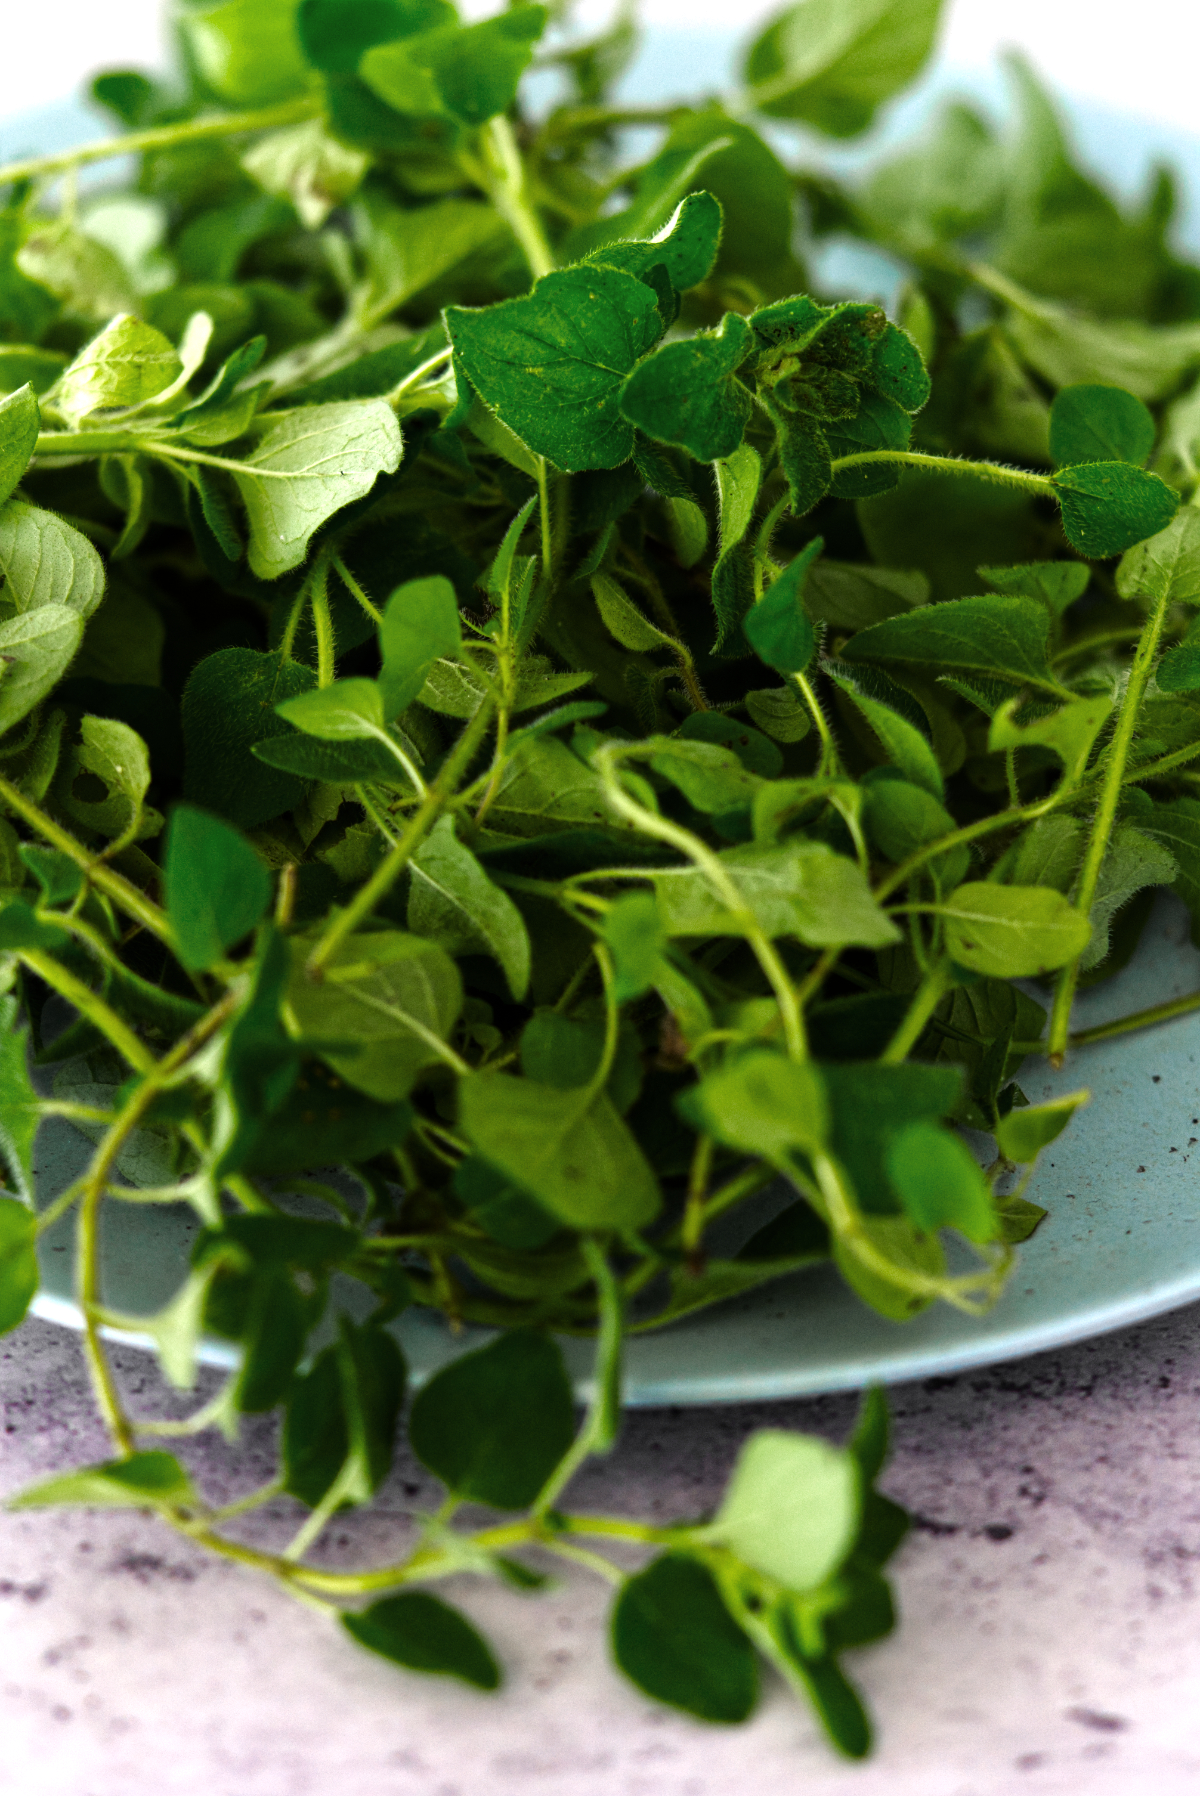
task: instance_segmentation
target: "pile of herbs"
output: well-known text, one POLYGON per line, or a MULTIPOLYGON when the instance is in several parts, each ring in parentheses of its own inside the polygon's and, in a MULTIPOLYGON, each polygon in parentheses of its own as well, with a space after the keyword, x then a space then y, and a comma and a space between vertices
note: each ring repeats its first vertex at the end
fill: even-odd
POLYGON ((459 1611, 419 1586, 462 1571, 533 1588, 558 1556, 612 1577, 615 1660, 646 1692, 716 1721, 751 1713, 763 1657, 810 1699, 841 1750, 865 1753, 870 1727, 837 1657, 893 1625, 883 1567, 905 1519, 874 1487, 887 1427, 875 1397, 847 1448, 771 1429, 749 1440, 717 1513, 667 1526, 564 1509, 572 1474, 617 1435, 622 1340, 829 1258, 860 1300, 899 1323, 935 1301, 977 1312, 995 1299, 1041 1211, 1020 1195, 1026 1173, 1084 1095, 1031 1108, 1013 1080, 1023 1056, 1066 1054, 1073 993, 1130 955, 1156 886, 1200 906, 1200 516, 1200 272, 1172 254, 1170 177, 1126 213, 1074 166, 1048 98, 1019 66, 1010 129, 950 104, 917 144, 849 182, 820 171, 813 133, 852 138, 925 61, 939 0, 802 0, 767 26, 727 99, 629 108, 609 95, 636 42, 630 21, 580 43, 536 4, 464 26, 448 0, 189 0, 176 17, 181 72, 170 85, 118 71, 94 83, 124 139, 3 168, 0 222, 0 1129, 12 1195, 0 1200, 0 1319, 15 1327, 37 1289, 36 1238, 71 1216, 87 1357, 114 1458, 26 1493, 21 1503, 127 1503, 272 1577, 396 1663, 496 1686, 492 1652, 459 1611), (410 1304, 500 1332, 424 1384, 407 1416, 407 1441, 448 1492, 401 1564, 333 1573, 312 1556, 330 1517, 387 1476, 405 1400, 405 1361, 389 1325, 410 1304), (130 1202, 190 1205, 202 1228, 177 1296, 148 1318, 107 1307, 97 1259, 102 1212, 130 1202), (158 1438, 281 1411, 279 1478, 230 1510, 213 1509, 158 1438), (188 1423, 132 1415, 115 1385, 103 1333, 152 1335, 169 1382, 190 1389, 202 1330, 238 1343, 239 1369, 188 1423), (804 263, 834 234, 882 251, 905 280, 895 307, 812 297, 804 263), (95 1143, 86 1172, 34 1212, 34 1132, 64 1117, 95 1143), (732 1258, 709 1250, 709 1224, 781 1176, 792 1202, 732 1258), (286 1491, 309 1515, 282 1554, 245 1546, 235 1516, 286 1491), (554 1335, 595 1336, 596 1378, 581 1426, 554 1335), (125 151, 127 185, 80 185, 80 167, 125 151), (535 116, 517 95, 528 68, 559 97, 535 116), (597 1551, 617 1541, 648 1554, 632 1575, 597 1551), (995 1137, 985 1172, 956 1124, 995 1137), (461 1504, 505 1513, 463 1526, 461 1504))

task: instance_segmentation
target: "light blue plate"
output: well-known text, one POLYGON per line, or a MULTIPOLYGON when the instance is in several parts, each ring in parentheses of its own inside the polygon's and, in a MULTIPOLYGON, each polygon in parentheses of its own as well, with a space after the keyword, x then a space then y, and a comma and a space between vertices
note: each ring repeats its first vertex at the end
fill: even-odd
MULTIPOLYGON (((870 1313, 827 1266, 798 1274, 629 1344, 625 1398, 631 1405, 694 1404, 792 1397, 960 1371, 1091 1337, 1200 1299, 1200 1011, 1164 1025, 1076 1051, 1059 1074, 1031 1057, 1019 1077, 1031 1103, 1084 1086, 1094 1099, 1047 1153, 1028 1192, 1051 1213, 1023 1249, 1005 1294, 989 1316, 974 1319, 941 1305, 904 1324, 889 1323, 870 1313)), ((181 1280, 197 1222, 188 1208, 111 1204, 104 1211, 103 1286, 105 1302, 122 1312, 149 1315, 163 1305, 181 1280)), ((1188 919, 1178 900, 1160 897, 1134 962, 1122 974, 1080 997, 1074 1026, 1089 1027, 1200 989, 1200 955, 1188 940, 1188 919)), ((455 1340, 437 1315, 412 1310, 396 1326, 418 1382, 455 1354, 488 1338, 483 1330, 467 1330, 455 1340)), ((81 1319, 73 1301, 70 1220, 48 1232, 42 1247, 43 1286, 33 1313, 78 1328, 81 1319)), ((38 1137, 38 1181, 43 1203, 82 1168, 89 1147, 68 1125, 51 1124, 38 1137)), ((586 1342, 567 1341, 564 1349, 582 1394, 587 1386, 591 1350, 586 1342)), ((212 1341, 201 1356, 209 1364, 233 1364, 230 1347, 212 1341)), ((783 1197, 767 1194, 776 1210, 783 1197)))

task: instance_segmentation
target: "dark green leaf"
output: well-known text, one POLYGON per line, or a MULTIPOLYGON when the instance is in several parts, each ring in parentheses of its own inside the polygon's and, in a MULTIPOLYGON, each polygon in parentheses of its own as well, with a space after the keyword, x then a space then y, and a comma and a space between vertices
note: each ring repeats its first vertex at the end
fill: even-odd
POLYGON ((589 262, 623 270, 641 278, 654 266, 664 267, 674 289, 681 294, 707 278, 716 259, 722 232, 722 210, 719 202, 710 192, 691 193, 680 202, 665 225, 650 239, 641 241, 619 238, 594 250, 584 259, 589 262))
POLYGON ((343 1627, 361 1644, 381 1656, 408 1669, 455 1677, 482 1690, 498 1689, 502 1675, 484 1638, 455 1610, 427 1592, 411 1591, 383 1599, 359 1614, 342 1614, 343 1627))
POLYGON ((1075 385, 1062 388, 1053 401, 1050 422, 1050 450, 1053 461, 1059 469, 1088 463, 1123 462, 1142 468, 1153 447, 1156 433, 1153 416, 1140 399, 1118 387, 1103 385, 1075 385))
POLYGON ((574 1401, 559 1349, 543 1335, 527 1330, 512 1330, 488 1346, 460 1357, 435 1375, 414 1400, 409 1426, 412 1449, 455 1495, 502 1509, 521 1509, 531 1505, 570 1446, 575 1432, 574 1401))
POLYGON ((1018 683, 1027 683, 1057 691, 1048 669, 1047 656, 1050 616, 1044 604, 1020 595, 997 595, 962 599, 891 617, 857 633, 842 649, 842 659, 956 667, 997 674, 1018 683))
POLYGON ((316 686, 313 670, 277 655, 233 647, 220 650, 198 663, 184 690, 181 713, 185 749, 184 796, 196 806, 212 811, 247 830, 300 803, 305 789, 302 780, 260 762, 252 753, 254 744, 280 734, 275 705, 316 686))
POLYGON ((172 812, 167 839, 164 879, 167 912, 180 962, 188 971, 203 971, 214 965, 261 921, 270 903, 271 883, 266 867, 238 831, 194 806, 180 805, 172 812))
MULTIPOLYGON (((36 1250, 36 1219, 33 1211, 23 1203, 9 1197, 0 1196, 0 1335, 9 1332, 23 1320, 40 1283, 36 1250)), ((29 1182, 27 1156, 32 1146, 31 1134, 26 1148, 27 1124, 19 1114, 4 1119, 0 1127, 0 1148, 17 1163, 11 1168, 24 1184, 29 1182), (17 1159, 23 1150, 25 1159, 17 1159)), ((0 1085, 12 1085, 11 1074, 0 1059, 0 1085)), ((25 1042, 23 1033, 15 1039, 23 1058, 25 1042)))
POLYGON ((620 414, 620 394, 626 377, 658 338, 662 327, 652 289, 634 276, 617 269, 578 267, 543 276, 530 295, 474 311, 452 306, 446 313, 447 330, 472 384, 492 411, 531 449, 565 471, 615 467, 629 459, 633 448, 633 427, 620 414))
POLYGON ((1117 461, 1066 468, 1055 475, 1053 481, 1062 510, 1064 534, 1078 551, 1092 560, 1105 559, 1120 553, 1165 529, 1171 522, 1179 505, 1178 494, 1156 475, 1117 461))
POLYGON ((756 1654, 726 1607, 710 1572, 698 1561, 682 1554, 667 1554, 627 1581, 612 1612, 612 1649, 618 1665, 646 1694, 708 1721, 734 1723, 746 1720, 757 1705, 759 1682, 756 1654))
POLYGON ((778 671, 786 673, 803 673, 815 652, 815 633, 804 606, 804 592, 807 575, 824 548, 823 539, 818 537, 808 544, 773 581, 759 601, 743 620, 743 631, 761 660, 778 671))
POLYGON ((684 448, 698 460, 711 462, 731 455, 740 445, 753 403, 748 389, 735 375, 751 351, 754 341, 748 324, 736 313, 726 313, 718 332, 701 333, 684 341, 666 344, 638 365, 622 388, 620 404, 623 416, 650 438, 684 448))

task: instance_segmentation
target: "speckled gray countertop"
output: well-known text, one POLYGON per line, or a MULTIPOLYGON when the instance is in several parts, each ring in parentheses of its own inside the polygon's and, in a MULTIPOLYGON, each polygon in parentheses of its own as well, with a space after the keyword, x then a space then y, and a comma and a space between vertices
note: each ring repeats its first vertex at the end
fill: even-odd
MULTIPOLYGON (((736 1796, 883 1796, 1193 1796, 1200 1787, 1200 1425, 1200 1306, 1065 1351, 894 1391, 896 1451, 883 1483, 920 1518, 894 1564, 903 1622, 893 1639, 848 1657, 879 1724, 878 1753, 864 1768, 840 1765, 781 1687, 769 1681, 760 1714, 746 1729, 711 1729, 648 1703, 610 1669, 604 1648, 605 1587, 572 1573, 548 1596, 528 1598, 463 1579, 452 1594, 486 1629, 509 1668, 506 1689, 491 1697, 407 1675, 371 1659, 256 1576, 212 1561, 138 1513, 0 1512, 0 1790, 13 1796, 736 1796)), ((666 1516, 696 1512, 715 1499, 743 1435, 764 1421, 843 1435, 854 1401, 840 1397, 798 1403, 633 1413, 616 1454, 576 1486, 585 1504, 666 1516)), ((4 1435, 0 1490, 105 1454, 73 1335, 31 1321, 0 1347, 4 1435)), ((324 1546, 330 1563, 382 1559, 405 1528, 401 1513, 432 1497, 418 1468, 403 1462, 369 1511, 335 1524, 324 1546)), ((271 1474, 271 1425, 256 1422, 236 1450, 206 1436, 189 1458, 210 1496, 233 1497, 271 1474)), ((117 1354, 126 1390, 148 1408, 158 1389, 148 1359, 117 1354)), ((286 1500, 256 1517, 246 1537, 280 1543, 294 1518, 286 1500)))

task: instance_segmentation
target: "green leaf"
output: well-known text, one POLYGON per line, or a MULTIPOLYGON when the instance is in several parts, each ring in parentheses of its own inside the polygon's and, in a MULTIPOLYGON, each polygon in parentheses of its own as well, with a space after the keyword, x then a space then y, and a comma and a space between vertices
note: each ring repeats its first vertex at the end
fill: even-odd
POLYGON ((713 601, 719 627, 713 650, 736 652, 741 638, 741 622, 753 601, 749 556, 741 547, 753 517, 762 480, 762 461, 756 449, 744 443, 729 456, 715 463, 718 502, 719 552, 712 576, 713 601))
POLYGON ((806 122, 836 137, 852 136, 869 126, 878 107, 917 75, 933 49, 942 0, 801 0, 778 14, 749 49, 744 74, 750 102, 770 117, 806 122))
POLYGON ((745 700, 748 713, 757 727, 775 741, 786 744, 802 740, 812 729, 812 719, 807 707, 794 687, 784 686, 750 691, 745 700))
POLYGON ((304 562, 313 533, 341 508, 369 493, 380 473, 395 473, 403 454, 400 430, 390 407, 381 399, 299 407, 271 422, 253 451, 230 470, 246 505, 250 527, 249 562, 252 572, 262 579, 273 579, 304 562))
POLYGON ((1050 889, 973 882, 959 886, 952 898, 937 908, 944 921, 946 945, 954 961, 974 972, 1002 978, 1036 977, 1070 963, 1086 949, 1092 933, 1089 921, 1062 895, 1050 889))
POLYGON ((916 1118, 937 1121, 956 1111, 962 1092, 962 1076, 956 1067, 909 1062, 897 1065, 874 1062, 823 1063, 821 1070, 832 1116, 832 1151, 849 1176, 861 1208, 874 1218, 894 1217, 900 1206, 898 1194, 893 1192, 887 1170, 887 1150, 894 1136, 916 1118))
POLYGON ((620 400, 621 415, 652 439, 685 448, 697 460, 714 461, 731 456, 740 445, 753 404, 749 389, 736 378, 738 370, 751 352, 755 341, 749 326, 739 314, 726 313, 718 330, 664 345, 639 364, 625 381, 620 400))
POLYGON ((32 386, 27 383, 0 401, 0 505, 7 501, 25 472, 33 453, 40 427, 40 412, 32 386))
POLYGON ((1014 719, 1020 700, 1007 700, 994 714, 989 727, 988 749, 994 752, 1037 745, 1051 749, 1064 763, 1064 785, 1073 786, 1082 778, 1094 743, 1111 715, 1112 701, 1108 693, 1096 697, 1073 700, 1057 711, 1024 724, 1017 724, 1014 719))
POLYGON ((380 1600, 359 1614, 342 1613, 342 1625, 359 1643, 384 1658, 407 1669, 455 1677, 475 1687, 489 1691, 500 1687, 501 1672, 485 1640, 459 1612, 425 1591, 410 1591, 380 1600))
POLYGON ((422 1069, 445 1058, 441 1049, 462 1007, 462 982, 454 961, 435 943, 395 930, 348 937, 327 961, 321 981, 311 981, 305 970, 305 957, 311 945, 299 939, 294 944, 293 970, 287 993, 287 1006, 299 1034, 324 1043, 345 1043, 347 1047, 322 1047, 322 1056, 350 1085, 385 1104, 406 1097, 422 1069))
POLYGON ((26 1204, 32 1204, 34 1191, 33 1149, 38 1126, 37 1095, 30 1081, 28 1067, 29 1030, 18 1026, 19 1008, 15 996, 0 997, 0 1154, 6 1166, 7 1177, 26 1204))
POLYGON ((818 537, 808 544, 770 584, 761 598, 743 620, 743 630, 753 649, 765 664, 783 673, 803 673, 811 660, 816 646, 815 632, 805 609, 803 596, 807 574, 823 550, 823 539, 818 537))
POLYGON ((450 306, 445 315, 447 332, 472 384, 489 408, 532 450, 566 472, 616 467, 632 456, 634 429, 620 414, 620 394, 627 375, 658 338, 662 327, 653 290, 635 277, 618 269, 577 267, 543 276, 530 295, 476 310, 450 306))
POLYGON ((1173 602, 1200 606, 1200 512, 1190 506, 1182 508, 1165 529, 1127 551, 1118 566, 1116 578, 1117 589, 1122 597, 1156 602, 1166 596, 1173 602))
POLYGON ((1062 510, 1064 534, 1078 551, 1092 560, 1108 559, 1161 532, 1172 520, 1179 506, 1178 494, 1156 475, 1120 462, 1087 464, 1062 470, 1052 478, 1062 510))
POLYGON ((1200 689, 1200 637, 1192 631, 1184 641, 1164 655, 1155 669, 1155 678, 1159 691, 1167 693, 1190 692, 1200 689))
POLYGON ((930 1122, 916 1121, 895 1136, 888 1147, 887 1164, 890 1183, 899 1195, 908 1218, 919 1231, 934 1232, 945 1226, 953 1227, 970 1240, 983 1244, 997 1237, 998 1227, 990 1187, 973 1155, 960 1137, 930 1122))
POLYGON ((664 1555, 626 1581, 614 1607, 611 1628, 612 1650, 617 1664, 638 1687, 656 1699, 712 1722, 738 1723, 747 1719, 756 1707, 759 1691, 758 1661, 753 1648, 728 1611, 710 1571, 695 1559, 681 1553, 664 1555))
POLYGON ((407 919, 410 931, 435 941, 453 955, 480 951, 490 954, 503 969, 512 996, 519 1001, 524 998, 529 983, 531 947, 525 921, 505 891, 493 884, 475 856, 457 840, 453 818, 443 816, 410 861, 410 884, 407 919))
POLYGON ((81 742, 69 754, 62 778, 60 803, 72 818, 100 834, 125 841, 157 834, 163 818, 144 803, 151 779, 149 752, 141 737, 125 723, 86 715, 81 722, 81 742), (80 798, 74 787, 81 772, 100 784, 104 797, 80 798))
POLYGON ((305 781, 317 781, 339 786, 368 782, 388 785, 411 791, 411 784, 396 757, 384 743, 372 737, 340 740, 334 743, 292 731, 285 735, 272 737, 252 745, 252 755, 267 765, 305 781))
POLYGON ((275 706, 277 714, 296 729, 325 742, 336 742, 376 738, 383 734, 384 716, 383 699, 380 686, 375 680, 360 677, 335 681, 331 685, 302 693, 275 706))
POLYGON ((264 918, 271 899, 271 883, 266 867, 241 834, 223 821, 189 804, 174 807, 167 834, 164 879, 166 909, 180 963, 190 972, 204 971, 214 965, 264 918))
MULTIPOLYGON (((906 1216, 876 1215, 865 1218, 860 1226, 871 1246, 900 1270, 918 1273, 927 1277, 945 1276, 946 1260, 938 1236, 918 1232, 906 1216)), ((841 1276, 858 1296, 887 1320, 906 1323, 929 1306, 931 1299, 913 1294, 864 1265, 839 1237, 835 1236, 833 1246, 834 1258, 841 1276)))
MULTIPOLYGON (((36 1248, 37 1233, 35 1213, 24 1202, 0 1195, 0 1336, 9 1332, 21 1323, 40 1284, 36 1248)), ((13 1069, 11 1049, 0 1048, 0 1093, 5 1097, 6 1113, 0 1125, 0 1150, 24 1189, 32 1185, 32 1172, 29 1160, 34 1130, 19 1111, 14 1115, 7 1112, 11 1092, 21 1089, 13 1069)), ((26 1041, 25 1031, 13 1039, 22 1059, 22 1076, 26 1041)))
POLYGON ((90 1507, 125 1507, 146 1508, 158 1505, 194 1505, 197 1499, 189 1478, 174 1456, 164 1451, 144 1451, 43 1481, 8 1500, 9 1509, 31 1509, 66 1504, 90 1507))
POLYGON ((208 0, 207 4, 189 7, 180 15, 180 28, 187 46, 207 84, 228 101, 240 106, 262 106, 288 97, 302 88, 309 77, 296 27, 296 0, 208 0))
POLYGON ((390 721, 408 706, 424 686, 434 660, 455 654, 463 643, 456 593, 449 580, 440 574, 406 582, 394 589, 385 606, 379 636, 383 666, 379 681, 385 720, 390 721))
POLYGON ((618 583, 607 574, 599 573, 591 575, 590 585, 601 618, 612 636, 623 646, 635 652, 648 652, 673 643, 673 639, 648 619, 618 583))
POLYGON ((252 1175, 281 1176, 331 1164, 361 1164, 403 1143, 415 1119, 411 1106, 403 1101, 381 1104, 348 1086, 319 1060, 304 1061, 290 1093, 262 1124, 243 1161, 243 1170, 252 1175))
POLYGON ((834 671, 833 676, 838 686, 851 700, 864 717, 882 746, 887 759, 900 770, 906 780, 926 791, 940 802, 944 796, 944 784, 934 751, 924 734, 898 712, 862 691, 854 681, 834 671))
POLYGON ((1058 1138, 1078 1110, 1090 1101, 1090 1093, 1078 1091, 1039 1105, 1013 1109, 999 1122, 995 1132, 998 1148, 1007 1158, 1017 1163, 1033 1162, 1042 1150, 1058 1138))
POLYGON ((819 1070, 809 1064, 799 1064, 765 1049, 745 1052, 704 1078, 690 1097, 689 1111, 703 1122, 705 1128, 728 1146, 786 1164, 793 1150, 810 1154, 825 1147, 829 1134, 828 1106, 819 1070))
POLYGON ((173 384, 183 368, 180 358, 166 335, 126 313, 113 319, 80 353, 62 375, 53 396, 52 405, 75 427, 93 412, 141 407, 173 384))
POLYGON ((1052 459, 1058 468, 1101 462, 1123 462, 1142 468, 1154 445, 1156 429, 1152 414, 1140 399, 1116 386, 1082 384, 1061 388, 1052 403, 1050 423, 1050 448, 1052 459))
POLYGON ((249 830, 301 802, 305 788, 301 779, 264 764, 251 753, 255 744, 279 734, 275 705, 316 686, 314 671, 282 656, 239 647, 219 649, 198 663, 184 688, 181 711, 185 759, 182 795, 189 801, 249 830))
POLYGON ((662 954, 668 939, 659 917, 656 901, 651 893, 634 892, 617 899, 604 917, 603 936, 613 960, 615 977, 614 994, 616 1002, 623 1003, 644 995, 655 983, 662 954))
POLYGON ((364 1502, 378 1487, 390 1469, 406 1384, 405 1356, 388 1332, 370 1324, 359 1326, 341 1316, 338 1342, 320 1352, 310 1369, 297 1377, 289 1390, 282 1434, 282 1454, 286 1491, 314 1509, 339 1476, 347 1498, 364 1502))
POLYGON ((693 192, 680 201, 664 226, 649 239, 633 240, 623 238, 601 245, 583 258, 586 262, 617 268, 641 278, 654 266, 664 267, 675 291, 681 294, 707 279, 717 258, 723 223, 721 204, 712 193, 693 192))
POLYGON ((11 729, 32 711, 53 689, 66 672, 79 647, 83 633, 83 621, 78 612, 58 603, 47 603, 0 624, 0 735, 11 729))
POLYGON ((541 1333, 515 1328, 476 1352, 465 1354, 435 1374, 414 1400, 409 1425, 411 1445, 418 1458, 458 1497, 501 1509, 520 1510, 532 1504, 573 1442, 575 1431, 574 1399, 559 1348, 541 1333))
POLYGON ((1174 889, 1190 911, 1193 923, 1193 940, 1200 936, 1200 801, 1188 796, 1155 805, 1143 827, 1169 848, 1178 868, 1174 889))
MULTIPOLYGON (((126 317, 138 302, 128 274, 117 254, 70 223, 45 221, 26 235, 14 259, 17 275, 26 277, 19 302, 23 311, 42 310, 37 300, 45 301, 47 289, 72 312, 89 322, 104 323, 118 314, 126 317)), ((34 326, 42 331, 49 321, 43 311, 34 326)))
POLYGON ((660 750, 651 757, 650 765, 655 774, 669 781, 681 791, 693 807, 707 813, 727 812, 752 803, 760 781, 746 770, 738 755, 714 742, 682 738, 664 738, 660 750))
POLYGON ((947 602, 889 618, 860 631, 841 650, 844 661, 875 661, 979 670, 1060 693, 1046 664, 1050 619, 1045 605, 1022 595, 991 595, 947 602))
POLYGON ((473 127, 508 109, 548 17, 545 6, 520 4, 499 15, 467 27, 448 25, 368 49, 359 65, 362 78, 381 99, 400 113, 429 114, 443 112, 473 127))
POLYGON ((367 155, 329 134, 321 120, 313 119, 262 136, 241 158, 241 166, 265 192, 291 201, 305 229, 315 232, 324 224, 332 211, 355 193, 371 163, 367 155))
POLYGON ((481 1154, 558 1218, 576 1228, 640 1228, 651 1222, 661 1206, 657 1182, 638 1142, 606 1094, 592 1094, 587 1086, 565 1094, 561 1088, 496 1072, 472 1074, 460 1087, 460 1126, 481 1154))
MULTIPOLYGON (((495 254, 505 240, 505 227, 491 207, 460 198, 447 198, 410 210, 384 204, 369 188, 355 208, 366 267, 365 281, 356 295, 356 308, 364 328, 372 327, 440 281, 459 265, 490 249, 495 254)), ((384 394, 411 369, 396 369, 377 391, 384 394)), ((425 346, 425 357, 434 352, 445 339, 438 326, 438 341, 425 346)), ((348 398, 360 395, 348 393, 335 396, 348 398)), ((313 393, 313 399, 327 396, 313 393)))
POLYGON ((1020 594, 1044 600, 1058 617, 1085 592, 1091 578, 1091 571, 1084 563, 1068 560, 1025 563, 1010 567, 983 566, 978 569, 979 574, 990 585, 1003 592, 1020 594))
POLYGON ((296 15, 296 27, 306 58, 314 68, 329 74, 353 74, 362 56, 369 49, 452 21, 455 15, 449 0, 302 0, 296 15))
POLYGON ((517 836, 538 836, 548 829, 597 825, 625 830, 626 826, 610 812, 601 778, 563 743, 550 736, 523 740, 508 761, 489 818, 492 827, 517 836))
MULTIPOLYGON (((771 936, 794 936, 811 947, 856 945, 881 948, 899 940, 899 932, 876 904, 858 865, 821 843, 793 839, 769 849, 752 846, 723 851, 720 858, 760 926, 771 936)), ((673 936, 741 933, 744 925, 712 889, 705 875, 692 867, 656 872, 653 878, 664 928, 673 936)))
POLYGON ((29 949, 59 950, 66 946, 70 938, 61 927, 38 916, 22 898, 9 898, 0 905, 0 953, 17 953, 29 949))
POLYGON ((742 1449, 710 1532, 744 1562, 796 1592, 812 1590, 835 1574, 852 1547, 861 1515, 860 1473, 853 1455, 817 1437, 774 1429, 762 1429, 751 1436, 742 1449))
POLYGON ((1091 939, 1079 962, 1081 971, 1088 971, 1106 958, 1110 947, 1110 930, 1114 917, 1135 894, 1149 887, 1174 884, 1179 868, 1165 845, 1132 825, 1119 823, 1110 839, 1101 868, 1090 912, 1091 939))

